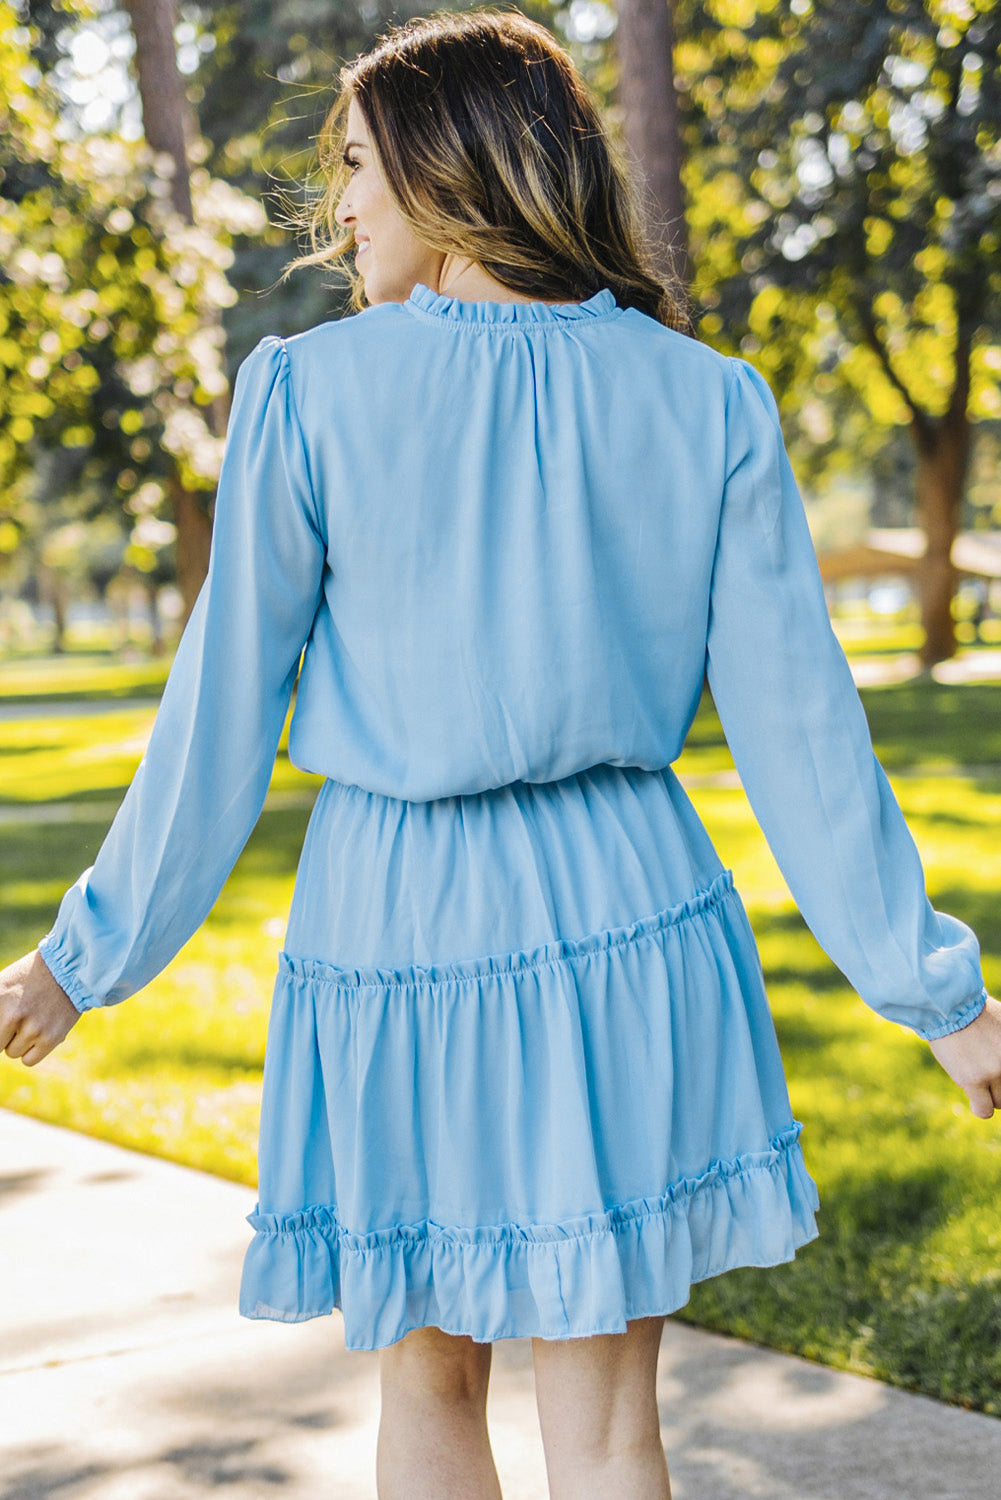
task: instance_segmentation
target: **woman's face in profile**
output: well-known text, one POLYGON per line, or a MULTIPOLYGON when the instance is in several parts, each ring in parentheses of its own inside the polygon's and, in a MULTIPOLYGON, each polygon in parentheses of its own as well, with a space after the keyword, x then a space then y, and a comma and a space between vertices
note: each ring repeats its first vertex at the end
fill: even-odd
POLYGON ((353 98, 348 105, 345 157, 351 163, 350 177, 335 212, 336 222, 354 233, 356 240, 355 263, 364 283, 366 298, 370 304, 405 300, 418 280, 435 288, 443 257, 431 250, 414 235, 397 210, 385 184, 359 107, 353 98))

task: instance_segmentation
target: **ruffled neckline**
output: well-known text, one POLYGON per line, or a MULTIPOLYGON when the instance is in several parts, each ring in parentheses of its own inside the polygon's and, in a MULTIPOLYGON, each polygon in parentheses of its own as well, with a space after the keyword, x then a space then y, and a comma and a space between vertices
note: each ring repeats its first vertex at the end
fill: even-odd
POLYGON ((603 288, 582 302, 548 303, 539 300, 523 303, 486 300, 464 300, 438 293, 425 284, 418 281, 402 306, 410 312, 469 326, 489 327, 532 324, 539 325, 558 325, 571 320, 610 318, 621 315, 624 310, 617 305, 612 289, 603 288))

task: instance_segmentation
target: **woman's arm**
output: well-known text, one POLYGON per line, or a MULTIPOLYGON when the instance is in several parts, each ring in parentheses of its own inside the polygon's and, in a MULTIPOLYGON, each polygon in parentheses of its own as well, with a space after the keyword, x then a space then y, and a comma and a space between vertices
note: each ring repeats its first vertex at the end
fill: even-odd
POLYGON ((320 600, 326 550, 295 409, 289 360, 283 341, 271 335, 260 342, 238 369, 216 497, 208 571, 178 646, 145 754, 93 863, 64 895, 53 926, 37 946, 42 959, 79 1011, 118 1003, 139 990, 163 969, 208 915, 262 810, 299 663, 320 600))
POLYGON ((806 516, 783 441, 776 402, 764 377, 748 362, 734 357, 727 404, 727 472, 712 579, 707 649, 707 680, 745 792, 802 915, 821 945, 871 1009, 931 1040, 966 1026, 984 1009, 986 998, 977 937, 963 922, 933 909, 927 897, 919 853, 872 745, 868 723, 844 653, 833 631, 806 516))

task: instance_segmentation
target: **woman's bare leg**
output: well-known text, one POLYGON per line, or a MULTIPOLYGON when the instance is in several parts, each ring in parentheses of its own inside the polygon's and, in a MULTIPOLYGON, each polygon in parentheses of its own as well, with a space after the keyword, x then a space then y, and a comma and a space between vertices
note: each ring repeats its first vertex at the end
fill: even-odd
POLYGON ((413 1330, 397 1342, 380 1350, 381 1409, 376 1458, 376 1481, 379 1500, 501 1500, 501 1490, 487 1431, 486 1402, 493 1345, 475 1342, 469 1337, 446 1334, 435 1326, 413 1330))
POLYGON ((671 1500, 670 1480, 661 1436, 656 1393, 656 1375, 664 1315, 628 1321, 626 1333, 565 1340, 532 1339, 538 1407, 551 1500, 606 1500, 610 1496, 628 1496, 630 1500, 671 1500))

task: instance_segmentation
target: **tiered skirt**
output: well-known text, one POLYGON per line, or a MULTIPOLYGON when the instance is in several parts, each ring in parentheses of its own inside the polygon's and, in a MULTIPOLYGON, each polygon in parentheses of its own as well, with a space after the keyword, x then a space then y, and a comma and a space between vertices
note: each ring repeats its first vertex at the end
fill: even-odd
POLYGON ((477 794, 411 803, 325 779, 310 818, 276 977, 267 1033, 258 1156, 258 1192, 240 1290, 241 1315, 292 1322, 341 1310, 348 1349, 382 1348, 425 1324, 481 1341, 528 1336, 558 1339, 624 1331, 627 1320, 680 1309, 693 1283, 732 1268, 783 1263, 817 1235, 818 1190, 805 1165, 754 938, 741 898, 674 772, 603 764, 551 783, 518 782, 477 794))

